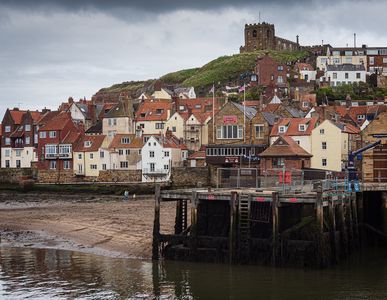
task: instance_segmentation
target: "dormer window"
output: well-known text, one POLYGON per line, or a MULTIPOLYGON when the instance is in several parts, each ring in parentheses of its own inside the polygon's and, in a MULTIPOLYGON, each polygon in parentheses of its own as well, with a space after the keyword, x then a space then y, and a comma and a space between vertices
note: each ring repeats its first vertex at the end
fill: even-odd
POLYGON ((200 104, 196 104, 195 107, 195 109, 200 109, 201 107, 201 105, 200 104))
POLYGON ((357 115, 357 120, 364 120, 365 119, 365 115, 357 115))
POLYGON ((309 107, 309 103, 305 101, 302 103, 302 107, 306 108, 309 107))
POLYGON ((146 115, 145 113, 142 113, 141 112, 140 117, 144 118, 146 115))
POLYGON ((130 144, 130 138, 128 137, 123 137, 125 138, 121 138, 121 143, 124 144, 130 144))
POLYGON ((287 126, 279 126, 279 133, 285 133, 287 128, 285 127, 287 126))
POLYGON ((300 131, 304 132, 306 129, 306 125, 304 124, 299 124, 299 131, 300 131))
POLYGON ((181 105, 180 104, 179 109, 180 111, 184 111, 185 110, 185 106, 181 105))
POLYGON ((91 141, 85 141, 84 143, 84 147, 91 147, 92 143, 91 141))
POLYGON ((156 113, 157 115, 161 115, 164 111, 164 109, 156 109, 156 113))

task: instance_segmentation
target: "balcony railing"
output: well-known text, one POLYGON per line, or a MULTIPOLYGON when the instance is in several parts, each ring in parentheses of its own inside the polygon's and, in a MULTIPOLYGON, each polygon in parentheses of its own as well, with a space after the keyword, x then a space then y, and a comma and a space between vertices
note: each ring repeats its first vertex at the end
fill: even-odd
POLYGON ((72 153, 46 153, 45 156, 46 159, 71 159, 72 157, 72 153))

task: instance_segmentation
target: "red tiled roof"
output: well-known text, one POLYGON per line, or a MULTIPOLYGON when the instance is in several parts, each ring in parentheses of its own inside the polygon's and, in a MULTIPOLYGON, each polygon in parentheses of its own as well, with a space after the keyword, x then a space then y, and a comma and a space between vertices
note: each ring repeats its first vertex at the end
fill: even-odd
POLYGON ((60 113, 50 119, 47 120, 46 124, 41 127, 40 130, 48 131, 51 130, 63 130, 63 129, 67 124, 68 122, 72 122, 71 116, 70 113, 66 112, 60 112, 60 113))
POLYGON ((264 112, 268 112, 273 113, 282 105, 280 104, 267 104, 265 108, 263 110, 264 112))
POLYGON ((31 111, 30 113, 32 118, 34 122, 36 122, 42 117, 42 113, 37 111, 31 111))
POLYGON ((298 68, 299 71, 306 70, 310 71, 314 71, 314 69, 310 64, 304 63, 296 63, 295 67, 297 71, 298 68))
POLYGON ((249 107, 258 108, 260 105, 260 100, 247 100, 243 102, 242 103, 243 106, 245 102, 245 104, 248 108, 249 107))
POLYGON ((279 132, 279 126, 286 126, 288 127, 285 133, 280 135, 282 135, 289 136, 305 136, 310 135, 312 131, 316 126, 318 119, 316 118, 284 118, 275 123, 272 129, 270 136, 277 136, 281 134, 279 132), (299 131, 299 125, 303 124, 307 124, 307 127, 305 131, 299 131))
POLYGON ((86 135, 82 135, 74 150, 74 151, 79 152, 96 152, 101 146, 106 136, 104 135, 89 135, 91 136, 86 135), (91 142, 91 145, 88 147, 85 146, 85 142, 91 142))
POLYGON ((259 154, 260 157, 311 157, 312 155, 306 151, 300 146, 290 137, 281 135, 273 144, 273 145, 266 149, 266 150, 259 154))
POLYGON ((11 116, 15 123, 16 124, 21 124, 22 119, 23 115, 27 112, 26 111, 18 110, 10 110, 10 112, 11 116))
POLYGON ((109 149, 126 148, 133 148, 137 149, 142 148, 144 143, 142 137, 136 137, 135 134, 116 134, 113 139, 109 146, 109 149), (130 139, 130 143, 129 144, 123 143, 122 142, 122 138, 128 138, 130 139))
POLYGON ((61 143, 69 144, 73 144, 76 143, 81 136, 81 133, 77 131, 69 131, 66 136, 62 139, 61 143))
POLYGON ((140 106, 136 113, 136 121, 166 121, 170 117, 171 105, 169 102, 153 101, 154 102, 149 101, 145 101, 140 104, 140 106), (157 110, 161 110, 161 113, 157 113, 156 114, 157 110))
POLYGON ((41 126, 45 124, 50 120, 55 117, 61 112, 59 111, 49 111, 44 114, 42 114, 40 118, 37 122, 37 124, 41 126))
POLYGON ((205 151, 197 151, 195 152, 188 157, 188 159, 204 159, 206 158, 205 151))

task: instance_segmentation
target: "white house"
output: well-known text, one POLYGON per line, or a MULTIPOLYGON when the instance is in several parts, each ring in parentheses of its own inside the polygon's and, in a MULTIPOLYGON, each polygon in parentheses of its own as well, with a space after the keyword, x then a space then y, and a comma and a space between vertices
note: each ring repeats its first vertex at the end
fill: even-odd
POLYGON ((196 98, 196 94, 193 86, 188 88, 176 88, 174 91, 175 94, 181 99, 194 99, 196 98))
POLYGON ((337 86, 345 84, 351 84, 355 82, 366 82, 366 70, 364 65, 341 64, 343 65, 327 65, 326 70, 324 77, 321 77, 321 81, 325 81, 330 82, 330 86, 337 86))
POLYGON ((156 181, 158 182, 167 181, 170 179, 172 167, 178 167, 183 165, 183 161, 187 159, 188 155, 188 152, 184 146, 180 144, 177 139, 169 134, 169 136, 151 136, 142 148, 141 154, 142 172, 142 182, 152 182, 156 181))

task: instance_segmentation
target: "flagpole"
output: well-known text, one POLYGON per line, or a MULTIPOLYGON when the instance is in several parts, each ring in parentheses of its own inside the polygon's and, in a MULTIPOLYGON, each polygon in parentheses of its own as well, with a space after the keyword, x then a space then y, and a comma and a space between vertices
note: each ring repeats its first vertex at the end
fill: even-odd
POLYGON ((244 143, 246 143, 246 109, 245 100, 246 102, 245 95, 246 97, 245 90, 246 90, 245 83, 244 84, 244 99, 243 103, 244 113, 244 134, 243 132, 244 138, 244 143))
POLYGON ((214 95, 215 89, 214 90, 214 85, 213 83, 212 91, 213 95, 212 110, 212 119, 213 123, 212 121, 213 129, 213 142, 215 145, 215 121, 214 117, 215 113, 214 114, 215 106, 215 99, 214 95))

